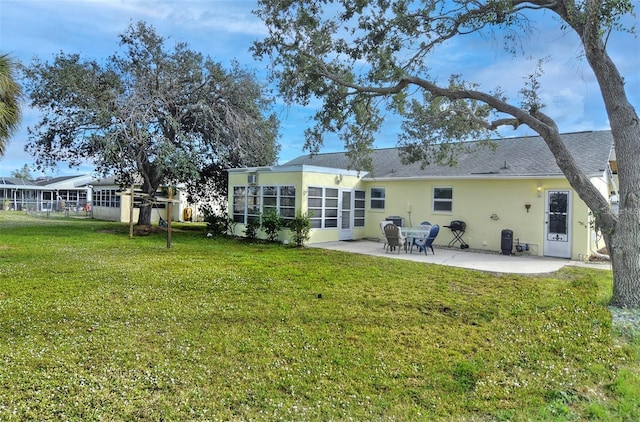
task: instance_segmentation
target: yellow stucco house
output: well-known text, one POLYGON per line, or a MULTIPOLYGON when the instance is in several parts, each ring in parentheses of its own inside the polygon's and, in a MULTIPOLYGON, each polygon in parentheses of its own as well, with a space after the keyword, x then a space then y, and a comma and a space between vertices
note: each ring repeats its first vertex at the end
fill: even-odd
MULTIPOLYGON (((586 205, 571 188, 545 143, 539 136, 495 140, 496 148, 477 148, 457 156, 457 165, 453 167, 432 164, 421 169, 420 164, 402 165, 397 148, 378 149, 373 152, 373 171, 369 173, 350 170, 347 156, 343 152, 301 156, 280 166, 229 169, 229 215, 236 223, 236 234, 243 235, 246 221, 274 208, 284 218, 293 217, 297 211, 311 214, 312 227, 309 243, 382 237, 380 222, 394 215, 404 227, 414 227, 424 221, 442 226, 435 246, 448 246, 454 235, 445 227, 455 220, 464 221, 466 228, 462 237, 471 249, 500 252, 504 229, 513 231, 513 246, 534 255, 585 259, 604 243, 591 228, 591 217, 586 205)), ((578 164, 606 199, 615 198, 615 158, 610 130, 564 134, 563 138, 578 164)), ((281 240, 289 239, 290 233, 285 229, 281 234, 281 240)))

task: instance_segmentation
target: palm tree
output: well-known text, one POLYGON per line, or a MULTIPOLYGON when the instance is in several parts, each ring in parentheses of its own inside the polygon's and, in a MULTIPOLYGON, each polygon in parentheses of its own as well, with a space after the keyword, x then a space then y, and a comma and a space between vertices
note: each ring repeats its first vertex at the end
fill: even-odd
POLYGON ((4 155, 5 147, 11 136, 18 128, 21 116, 19 102, 22 96, 22 88, 14 79, 14 70, 16 65, 8 55, 4 54, 0 56, 0 157, 4 155))

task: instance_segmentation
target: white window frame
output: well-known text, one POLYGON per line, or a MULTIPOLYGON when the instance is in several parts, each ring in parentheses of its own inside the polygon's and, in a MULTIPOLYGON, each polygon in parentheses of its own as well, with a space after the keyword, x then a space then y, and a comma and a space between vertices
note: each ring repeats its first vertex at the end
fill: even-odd
POLYGON ((280 217, 286 221, 292 220, 295 218, 296 194, 296 185, 279 185, 278 188, 278 203, 277 207, 280 217))
POLYGON ((370 187, 370 210, 384 210, 386 207, 386 188, 378 187, 370 187), (374 191, 380 192, 381 196, 374 197, 374 191), (374 201, 381 203, 374 206, 374 201), (382 206, 376 206, 380 204, 382 206))
POLYGON ((366 203, 366 192, 363 190, 354 190, 353 209, 353 227, 365 227, 366 203))
POLYGON ((231 209, 232 218, 234 222, 244 224, 246 223, 247 196, 247 186, 234 186, 233 189, 231 209))
POLYGON ((453 209, 453 186, 434 186, 432 190, 432 211, 438 213, 452 213, 453 209), (450 198, 436 196, 437 191, 444 191, 446 190, 450 191, 450 198), (436 204, 448 204, 447 209, 438 208, 436 204))
POLYGON ((310 213, 311 227, 315 229, 337 229, 339 225, 338 216, 339 218, 339 201, 340 189, 331 187, 312 186, 308 186, 307 212, 310 213))
MULTIPOLYGON (((233 187, 231 215, 235 223, 246 224, 251 219, 255 219, 269 210, 275 209, 284 220, 292 220, 295 216, 295 199, 296 185, 238 185, 233 187), (276 198, 275 204, 269 204, 265 206, 265 198, 276 198), (275 194, 264 195, 267 189, 274 190, 275 194)), ((272 200, 267 202, 273 202, 272 200)))
POLYGON ((339 208, 340 194, 340 189, 336 188, 324 188, 324 199, 323 203, 324 207, 324 211, 323 228, 327 228, 336 229, 339 227, 339 218, 340 212, 339 208))
POLYGON ((120 208, 120 197, 115 189, 99 189, 94 191, 93 202, 93 206, 112 208, 120 208))

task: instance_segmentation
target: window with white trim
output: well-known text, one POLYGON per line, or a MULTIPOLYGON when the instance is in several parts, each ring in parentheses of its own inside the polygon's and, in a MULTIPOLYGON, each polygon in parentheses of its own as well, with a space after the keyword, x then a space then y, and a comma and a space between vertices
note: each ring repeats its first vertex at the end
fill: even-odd
POLYGON ((323 198, 324 192, 322 187, 313 187, 309 186, 308 189, 307 210, 310 217, 311 223, 311 228, 322 228, 323 210, 323 198))
POLYGON ((94 206, 115 208, 120 207, 120 197, 121 196, 117 195, 118 191, 114 189, 100 189, 94 191, 93 196, 93 204, 94 206))
POLYGON ((365 206, 366 202, 365 197, 365 191, 361 190, 354 190, 354 221, 353 223, 354 227, 365 227, 365 206))
POLYGON ((234 186, 233 190, 232 205, 232 209, 233 221, 244 224, 251 219, 257 219, 260 215, 274 210, 286 221, 295 217, 295 186, 234 186))
POLYGON ((286 220, 291 220, 295 218, 295 186, 279 186, 279 199, 278 206, 280 217, 286 220))
POLYGON ((246 221, 255 220, 260 218, 261 205, 260 196, 261 191, 261 187, 257 186, 249 186, 247 190, 247 198, 246 221))
POLYGON ((266 214, 273 211, 277 212, 278 200, 278 188, 275 186, 263 186, 262 189, 263 200, 262 207, 262 213, 266 214))
POLYGON ((233 221, 237 223, 246 223, 246 186, 234 186, 233 191, 233 221))
POLYGON ((312 228, 337 228, 339 211, 338 207, 339 197, 339 189, 334 188, 312 187, 308 187, 308 197, 307 210, 310 215, 311 225, 312 228))
POLYGON ((450 187, 433 187, 433 212, 452 212, 452 196, 453 189, 450 187))
POLYGON ((385 199, 386 195, 385 188, 370 188, 370 208, 374 210, 385 210, 385 199))
POLYGON ((338 228, 338 219, 339 211, 338 207, 339 197, 339 189, 331 188, 325 188, 325 197, 324 216, 325 214, 324 223, 324 228, 338 228))

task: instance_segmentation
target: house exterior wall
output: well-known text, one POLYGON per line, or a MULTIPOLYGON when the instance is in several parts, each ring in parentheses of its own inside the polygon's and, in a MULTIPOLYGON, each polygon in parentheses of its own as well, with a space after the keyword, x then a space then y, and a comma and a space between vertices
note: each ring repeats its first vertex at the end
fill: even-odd
POLYGON ((501 251, 501 236, 503 228, 513 230, 514 246, 517 238, 521 245, 529 244, 532 255, 544 255, 545 217, 545 191, 550 190, 571 190, 572 201, 571 224, 571 255, 574 260, 590 254, 591 230, 588 226, 589 215, 587 207, 571 189, 565 179, 453 179, 448 181, 442 180, 367 181, 367 196, 369 202, 371 187, 384 188, 386 192, 385 210, 372 210, 368 202, 367 223, 367 233, 373 237, 382 238, 379 223, 388 216, 397 215, 405 218, 405 225, 414 227, 424 221, 440 225, 441 231, 434 243, 438 246, 446 246, 454 237, 446 226, 453 220, 463 220, 466 224, 466 231, 462 238, 474 249, 495 252, 501 251), (435 187, 452 188, 452 211, 433 211, 433 191, 435 187), (538 186, 540 186, 540 196, 538 196, 538 186), (524 204, 530 205, 528 211, 524 204))
MULTIPOLYGON (((291 185, 296 187, 295 197, 296 211, 300 208, 300 204, 302 200, 302 190, 300 187, 303 173, 286 171, 280 172, 264 172, 247 170, 237 172, 229 173, 228 188, 228 202, 227 215, 233 216, 233 188, 237 186, 284 186, 291 185), (248 183, 248 175, 256 175, 256 183, 248 183)), ((237 223, 234 228, 234 235, 240 236, 244 236, 246 224, 242 223, 237 223)), ((290 238, 288 230, 282 230, 279 237, 280 242, 290 238)), ((265 238, 264 232, 260 231, 257 237, 265 238)))
MULTIPOLYGON (((423 221, 441 225, 440 233, 434 244, 438 246, 447 246, 454 236, 445 226, 453 220, 461 220, 468 224, 463 238, 472 249, 499 252, 501 248, 501 234, 504 229, 513 230, 514 244, 529 245, 529 253, 533 255, 545 255, 544 245, 546 224, 545 197, 547 191, 560 190, 570 190, 572 204, 570 216, 571 259, 584 259, 590 255, 595 245, 595 233, 591 227, 589 211, 586 205, 571 188, 565 178, 515 178, 431 179, 362 179, 355 173, 346 174, 334 169, 292 170, 279 171, 277 166, 266 171, 252 170, 229 172, 229 216, 233 211, 233 199, 232 194, 234 186, 247 186, 247 175, 254 172, 257 176, 256 186, 272 186, 291 185, 296 187, 296 212, 308 213, 308 187, 317 187, 352 190, 356 189, 365 191, 365 227, 353 227, 351 239, 373 238, 382 239, 379 223, 389 216, 399 216, 404 218, 405 225, 415 227, 423 221), (452 192, 452 211, 434 211, 434 188, 450 188, 452 192), (384 189, 384 209, 371 208, 371 188, 384 189)), ((309 244, 339 240, 340 228, 311 229, 309 244)), ((593 182, 605 196, 609 188, 606 178, 594 178, 593 182)), ((235 234, 243 237, 245 224, 236 224, 235 234)), ((280 240, 290 239, 289 230, 282 230, 280 240)))
POLYGON ((100 220, 122 222, 120 208, 112 208, 108 207, 94 206, 92 209, 92 218, 100 220))
MULTIPOLYGON (((308 213, 308 204, 306 192, 309 186, 339 189, 340 190, 351 190, 358 189, 365 190, 366 196, 366 187, 357 176, 337 172, 328 174, 318 173, 308 173, 303 179, 303 195, 302 208, 304 213, 308 213)), ((310 232, 310 243, 318 243, 323 242, 336 241, 340 239, 340 227, 333 228, 313 229, 310 232)), ((367 219, 365 213, 365 227, 354 227, 352 230, 352 239, 362 239, 368 236, 368 231, 366 225, 367 219)))
MULTIPOLYGON (((227 211, 229 216, 233 216, 233 193, 234 187, 265 186, 295 186, 295 209, 296 213, 308 214, 308 187, 313 187, 342 189, 350 190, 363 184, 355 172, 326 169, 328 171, 319 171, 311 166, 304 171, 300 166, 296 169, 281 168, 249 169, 236 169, 229 172, 228 190, 229 194, 227 211), (248 175, 256 175, 255 185, 248 184, 248 175)), ((339 240, 340 230, 335 228, 311 229, 309 243, 316 243, 339 240)), ((367 236, 367 227, 359 227, 352 230, 353 239, 360 239, 367 236)), ((244 236, 246 224, 236 223, 233 234, 240 236, 244 236)), ((283 229, 279 237, 279 241, 288 241, 292 237, 289 229, 283 229)), ((266 238, 264 232, 258 231, 258 238, 266 238)))

